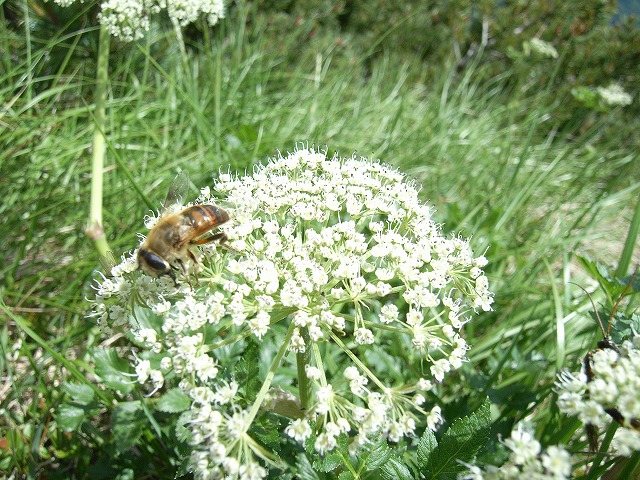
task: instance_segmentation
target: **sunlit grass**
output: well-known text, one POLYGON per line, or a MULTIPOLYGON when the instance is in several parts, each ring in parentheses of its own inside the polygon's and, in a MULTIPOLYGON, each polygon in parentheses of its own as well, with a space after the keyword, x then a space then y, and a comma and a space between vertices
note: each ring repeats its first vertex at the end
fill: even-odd
MULTIPOLYGON (((298 141, 327 146, 331 150, 380 158, 408 173, 422 186, 422 195, 436 207, 436 217, 450 231, 471 235, 475 252, 487 251, 489 277, 496 295, 495 311, 468 325, 469 361, 460 371, 460 384, 449 386, 450 417, 471 412, 488 395, 497 408, 499 429, 507 433, 512 423, 537 408, 541 417, 560 424, 549 395, 558 366, 574 367, 599 333, 588 316, 589 300, 567 282, 587 283, 573 256, 577 250, 616 266, 640 188, 639 153, 613 136, 603 137, 605 120, 584 131, 554 124, 552 93, 503 94, 500 79, 488 84, 474 84, 473 66, 461 74, 443 66, 440 78, 425 78, 420 60, 399 65, 391 53, 373 58, 330 35, 310 36, 304 22, 284 36, 270 31, 266 20, 253 12, 238 11, 184 60, 168 35, 156 31, 150 44, 130 45, 113 54, 106 114, 107 162, 104 172, 104 227, 115 255, 136 247, 148 207, 145 196, 158 208, 172 179, 179 170, 188 170, 197 189, 206 185, 221 171, 244 171, 279 150, 292 150, 298 141)), ((100 260, 84 234, 89 205, 93 59, 49 70, 45 51, 63 44, 66 59, 82 57, 88 48, 77 36, 20 38, 2 26, 0 45, 16 45, 21 52, 0 76, 0 171, 3 254, 0 259, 1 299, 19 322, 0 311, 4 385, 1 406, 7 414, 0 429, 12 452, 0 461, 0 470, 18 468, 35 475, 56 465, 83 471, 107 440, 99 424, 72 438, 55 428, 54 410, 64 394, 59 385, 72 374, 71 365, 91 373, 89 350, 104 340, 85 316, 90 283, 100 260)), ((149 461, 160 461, 162 446, 153 438, 145 455, 149 461)), ((548 433, 548 441, 569 441, 555 433, 548 433)))

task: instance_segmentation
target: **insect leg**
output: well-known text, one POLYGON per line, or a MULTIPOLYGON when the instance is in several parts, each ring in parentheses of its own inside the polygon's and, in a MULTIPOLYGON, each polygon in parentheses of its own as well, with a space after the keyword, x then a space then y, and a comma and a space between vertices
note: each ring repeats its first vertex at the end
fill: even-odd
POLYGON ((221 244, 225 244, 228 239, 226 234, 224 232, 220 232, 213 235, 197 239, 191 240, 189 244, 196 245, 202 245, 213 242, 217 241, 221 244))

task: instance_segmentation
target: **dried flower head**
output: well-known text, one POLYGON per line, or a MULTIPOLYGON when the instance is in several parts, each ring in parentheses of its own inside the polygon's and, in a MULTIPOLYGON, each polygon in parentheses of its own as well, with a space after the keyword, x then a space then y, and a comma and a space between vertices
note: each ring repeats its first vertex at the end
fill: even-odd
POLYGON ((262 478, 267 471, 257 463, 257 457, 269 463, 276 461, 248 432, 252 423, 268 402, 272 411, 290 411, 297 404, 281 392, 265 401, 272 386, 291 390, 297 383, 302 408, 283 433, 302 443, 313 435, 316 452, 325 453, 335 448, 339 436, 349 437, 352 453, 374 434, 382 433, 392 442, 411 435, 420 424, 435 430, 442 421, 440 406, 426 402, 430 390, 463 362, 468 346, 458 332, 476 310, 490 310, 493 299, 483 269, 487 262, 483 256, 474 257, 466 238, 444 236, 431 216, 431 209, 418 199, 418 190, 401 173, 382 163, 354 157, 327 157, 326 152, 306 147, 273 160, 244 177, 221 174, 211 189, 205 188, 196 203, 214 202, 222 196, 231 206, 231 220, 221 227, 228 238, 228 248, 208 244, 201 249, 201 265, 195 289, 183 282, 177 288, 169 278, 152 279, 137 271, 129 257, 98 286, 94 313, 103 325, 135 324, 140 358, 151 358, 148 377, 164 357, 164 377, 176 377, 182 390, 193 399, 189 422, 194 450, 192 461, 199 476, 239 475, 243 478, 262 478), (251 336, 257 345, 279 345, 269 373, 251 405, 240 398, 231 371, 226 370, 218 348, 251 336), (273 385, 274 374, 287 356, 306 359, 302 375, 292 383, 273 385), (273 406, 282 397, 288 406, 273 406), (224 341, 215 335, 225 329, 224 341))

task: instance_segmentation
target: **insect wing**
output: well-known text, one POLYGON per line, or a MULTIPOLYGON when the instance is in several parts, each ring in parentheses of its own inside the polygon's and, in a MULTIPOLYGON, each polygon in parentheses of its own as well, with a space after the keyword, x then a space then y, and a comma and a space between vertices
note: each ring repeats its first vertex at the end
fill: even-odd
POLYGON ((190 189, 191 182, 187 171, 181 171, 175 178, 172 183, 165 200, 163 203, 162 214, 166 213, 174 208, 183 206, 190 189))

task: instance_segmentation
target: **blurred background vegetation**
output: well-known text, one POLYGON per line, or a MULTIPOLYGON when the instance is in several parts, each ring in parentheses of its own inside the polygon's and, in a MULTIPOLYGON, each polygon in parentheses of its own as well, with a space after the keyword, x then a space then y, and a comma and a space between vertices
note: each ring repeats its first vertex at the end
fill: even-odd
MULTIPOLYGON (((465 333, 473 348, 457 382, 448 386, 446 417, 451 419, 474 410, 488 394, 499 415, 494 432, 506 435, 514 422, 533 412, 549 425, 564 426, 549 398, 558 366, 573 367, 598 338, 587 297, 567 281, 594 286, 573 256, 580 251, 616 268, 639 198, 640 31, 634 18, 620 17, 616 3, 601 0, 532 2, 514 1, 256 0, 229 3, 226 17, 215 29, 196 23, 183 32, 188 54, 182 55, 168 22, 153 25, 146 38, 136 43, 111 42, 106 138, 108 146, 105 174, 105 230, 115 255, 134 248, 148 208, 135 192, 134 184, 160 205, 172 178, 182 169, 189 170, 195 187, 204 187, 222 170, 243 171, 279 151, 293 150, 297 142, 310 142, 347 155, 353 152, 392 163, 416 179, 446 230, 473 237, 474 250, 490 259, 488 271, 496 296, 495 311, 473 322, 465 333), (604 87, 617 82, 635 100, 628 106, 595 108, 575 94, 577 89, 604 87), (556 48, 557 58, 545 57, 522 46, 537 37, 556 48), (557 327, 566 323, 567 334, 561 345, 557 339, 557 327)), ((99 259, 84 234, 88 210, 92 111, 97 54, 99 5, 89 1, 65 8, 43 1, 2 1, 0 34, 0 212, 2 216, 1 299, 8 309, 1 312, 2 377, 0 435, 0 470, 34 476, 112 478, 113 471, 171 478, 176 454, 151 441, 126 455, 114 455, 106 406, 71 434, 56 426, 56 409, 66 396, 60 385, 69 378, 68 361, 92 378, 92 349, 104 340, 85 315, 99 259), (20 317, 34 335, 17 325, 6 313, 20 317)), ((550 427, 541 432, 546 442, 566 441, 577 425, 566 426, 564 435, 550 427)))

